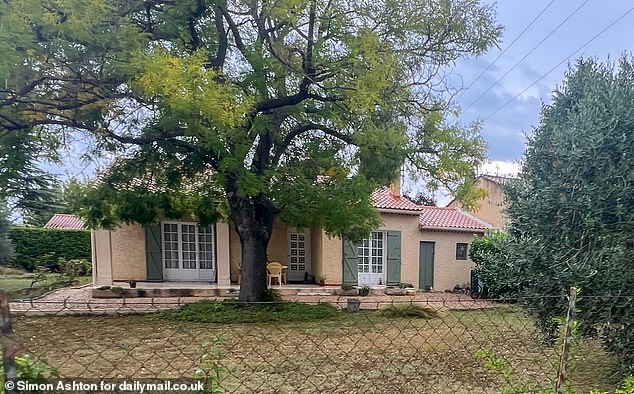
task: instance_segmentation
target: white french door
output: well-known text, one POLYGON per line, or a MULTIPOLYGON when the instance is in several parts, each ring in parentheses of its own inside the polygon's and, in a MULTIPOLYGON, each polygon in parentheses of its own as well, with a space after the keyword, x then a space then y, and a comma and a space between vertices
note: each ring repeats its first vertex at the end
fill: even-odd
POLYGON ((213 226, 201 227, 195 223, 175 222, 162 222, 163 262, 164 279, 169 280, 195 281, 200 280, 213 280, 215 276, 215 235, 213 226))
POLYGON ((310 272, 310 229, 300 230, 293 228, 288 228, 288 252, 287 275, 287 281, 304 281, 305 279, 306 272, 310 272))
POLYGON ((374 285, 385 284, 385 261, 386 255, 385 250, 386 240, 385 233, 381 231, 376 231, 371 233, 370 237, 363 240, 360 246, 358 246, 358 285, 374 285))

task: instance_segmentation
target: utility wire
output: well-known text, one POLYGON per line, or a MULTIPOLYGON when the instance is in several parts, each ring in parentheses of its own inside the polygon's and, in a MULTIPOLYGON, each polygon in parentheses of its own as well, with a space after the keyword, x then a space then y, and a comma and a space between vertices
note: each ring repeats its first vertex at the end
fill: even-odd
POLYGON ((562 26, 584 6, 590 0, 586 0, 580 5, 570 14, 553 30, 536 45, 523 57, 517 62, 503 75, 499 78, 491 85, 479 96, 464 110, 465 112, 473 106, 477 102, 488 92, 494 87, 513 70, 523 61, 539 47, 550 37, 562 26))
POLYGON ((514 101, 518 98, 524 93, 556 69, 589 44, 622 19, 633 11, 634 11, 634 6, 607 26, 602 30, 560 62, 523 90, 511 99, 506 102, 483 120, 486 121, 495 115, 499 112, 509 104, 514 101))
POLYGON ((513 40, 484 70, 475 78, 471 84, 464 89, 458 96, 456 99, 459 99, 467 91, 492 67, 514 44, 518 39, 522 37, 525 32, 539 19, 556 0, 552 0, 546 6, 513 40))

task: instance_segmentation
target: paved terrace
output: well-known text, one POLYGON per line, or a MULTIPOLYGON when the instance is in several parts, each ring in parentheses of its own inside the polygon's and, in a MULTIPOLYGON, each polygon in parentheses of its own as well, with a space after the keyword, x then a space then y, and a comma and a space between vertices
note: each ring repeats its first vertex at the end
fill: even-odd
MULTIPOLYGON (((10 303, 10 308, 13 313, 28 314, 71 314, 146 313, 177 308, 185 304, 211 299, 216 300, 236 297, 227 296, 227 289, 223 289, 224 296, 126 297, 118 298, 96 298, 92 297, 94 288, 90 286, 83 287, 59 289, 35 300, 27 301, 15 301, 10 303)), ((439 309, 463 310, 496 307, 498 303, 486 300, 472 300, 467 295, 441 292, 424 292, 411 296, 390 296, 383 294, 379 294, 381 289, 373 289, 372 294, 363 297, 357 296, 342 296, 331 294, 336 288, 321 288, 316 286, 302 285, 296 286, 287 285, 272 287, 280 291, 284 300, 315 304, 320 303, 330 303, 341 308, 346 308, 348 298, 358 298, 361 302, 361 309, 378 309, 395 303, 414 303, 439 309)), ((157 288, 165 284, 153 284, 157 288)))

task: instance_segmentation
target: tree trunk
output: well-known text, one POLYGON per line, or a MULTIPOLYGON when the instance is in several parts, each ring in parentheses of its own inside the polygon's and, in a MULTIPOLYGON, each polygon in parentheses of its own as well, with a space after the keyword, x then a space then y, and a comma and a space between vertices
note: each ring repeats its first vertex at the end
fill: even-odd
POLYGON ((267 248, 271 235, 276 209, 270 200, 264 196, 240 196, 235 193, 228 193, 230 206, 236 230, 240 238, 242 255, 241 264, 241 279, 239 301, 246 304, 263 301, 267 287, 266 278, 267 248))

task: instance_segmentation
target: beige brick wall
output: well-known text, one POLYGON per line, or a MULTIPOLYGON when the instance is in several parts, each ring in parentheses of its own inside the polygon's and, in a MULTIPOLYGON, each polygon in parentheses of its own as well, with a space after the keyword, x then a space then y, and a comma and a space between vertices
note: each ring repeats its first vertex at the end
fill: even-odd
POLYGON ((268 245, 267 252, 267 257, 268 261, 278 261, 285 265, 288 263, 288 228, 286 224, 278 220, 276 220, 273 226, 271 238, 268 245))
POLYGON ((323 239, 325 235, 322 230, 314 227, 311 231, 311 272, 317 280, 324 275, 323 266, 323 239))
POLYGON ((323 233, 322 242, 322 273, 316 277, 317 280, 321 276, 326 277, 326 284, 333 285, 341 284, 343 277, 343 265, 342 261, 343 257, 343 248, 341 239, 337 237, 331 237, 323 233))
MULTIPOLYGON (((435 242, 434 269, 434 290, 439 291, 443 291, 447 289, 451 289, 457 284, 464 284, 470 282, 470 272, 474 265, 471 260, 456 260, 456 243, 466 243, 470 244, 474 237, 474 234, 461 232, 441 232, 425 231, 420 233, 418 242, 422 241, 435 242)), ((419 281, 418 274, 419 266, 417 257, 415 281, 405 280, 418 286, 419 281)))
MULTIPOLYGON (((267 259, 270 261, 278 261, 286 265, 288 251, 287 234, 288 228, 286 224, 278 220, 276 220, 273 226, 272 235, 267 250, 267 259)), ((229 252, 231 264, 231 282, 237 282, 238 274, 238 267, 241 266, 241 245, 239 236, 235 229, 234 225, 230 223, 229 238, 229 252)))
POLYGON ((131 224, 129 225, 122 225, 111 232, 112 252, 112 274, 113 280, 128 280, 132 278, 139 280, 146 280, 147 276, 146 272, 145 235, 144 229, 139 224, 131 224))

